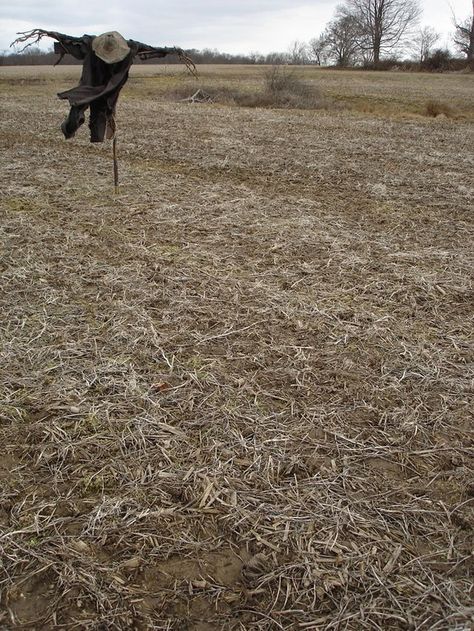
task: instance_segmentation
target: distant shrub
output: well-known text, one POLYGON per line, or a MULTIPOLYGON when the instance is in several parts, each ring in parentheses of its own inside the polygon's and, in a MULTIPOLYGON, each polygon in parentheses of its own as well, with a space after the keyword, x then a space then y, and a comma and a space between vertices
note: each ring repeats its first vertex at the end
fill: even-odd
POLYGON ((402 68, 402 63, 400 59, 393 57, 391 58, 386 58, 382 59, 377 63, 372 63, 368 62, 363 65, 363 69, 367 70, 390 71, 394 70, 398 70, 402 68))
POLYGON ((422 63, 409 59, 385 58, 381 60, 376 64, 370 63, 365 63, 361 68, 365 70, 393 71, 410 72, 424 72, 466 71, 469 69, 465 58, 453 57, 449 50, 441 49, 437 49, 422 63))
POLYGON ((423 69, 431 71, 447 71, 462 70, 466 65, 466 61, 459 59, 453 57, 449 50, 445 49, 437 49, 423 62, 422 67, 423 69))
POLYGON ((297 75, 295 69, 287 66, 275 65, 270 68, 265 70, 264 75, 263 74, 265 91, 277 97, 280 95, 290 92, 302 94, 306 94, 308 90, 308 86, 297 75))
POLYGON ((454 112, 452 108, 448 104, 435 100, 431 100, 426 103, 424 111, 424 115, 426 116, 435 118, 442 115, 450 118, 454 116, 454 112))
POLYGON ((322 96, 319 90, 313 85, 302 80, 298 75, 296 70, 287 66, 280 66, 276 65, 264 71, 262 89, 252 94, 243 94, 236 98, 237 104, 249 107, 263 107, 309 109, 319 109, 327 106, 328 102, 322 96))

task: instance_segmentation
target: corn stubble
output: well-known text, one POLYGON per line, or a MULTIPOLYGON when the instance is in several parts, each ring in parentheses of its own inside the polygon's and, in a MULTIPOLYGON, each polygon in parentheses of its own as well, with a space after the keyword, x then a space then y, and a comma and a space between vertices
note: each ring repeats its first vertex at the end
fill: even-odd
POLYGON ((468 148, 473 129, 467 122, 416 117, 408 120, 335 111, 277 110, 165 103, 126 91, 118 113, 122 186, 114 196, 110 147, 89 145, 86 130, 71 143, 63 142, 57 128, 64 106, 53 101, 55 83, 7 85, 0 96, 3 142, 1 167, 2 312, 0 435, 4 451, 0 464, 0 626, 51 629, 365 629, 468 630, 472 622, 472 397, 472 171, 468 148))

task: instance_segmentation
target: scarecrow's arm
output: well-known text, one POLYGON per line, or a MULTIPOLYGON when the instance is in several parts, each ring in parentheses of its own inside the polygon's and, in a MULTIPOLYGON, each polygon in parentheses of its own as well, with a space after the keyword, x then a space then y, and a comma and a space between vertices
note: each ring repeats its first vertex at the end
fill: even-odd
POLYGON ((54 43, 54 52, 61 55, 59 62, 65 54, 69 54, 79 60, 83 60, 87 52, 87 47, 85 44, 85 37, 75 37, 59 33, 55 33, 49 36, 57 40, 54 43))
POLYGON ((137 55, 141 60, 145 60, 155 58, 161 58, 175 54, 179 57, 180 61, 185 64, 188 69, 193 75, 197 75, 197 73, 195 65, 191 58, 179 47, 155 47, 131 40, 131 41, 137 48, 137 55))
MULTIPOLYGON (((19 36, 11 45, 25 44, 20 51, 21 53, 30 46, 36 44, 44 37, 49 37, 56 40, 54 44, 54 52, 61 55, 55 65, 61 61, 65 54, 70 54, 80 60, 84 59, 87 53, 87 46, 86 42, 91 40, 91 36, 75 37, 56 32, 39 29, 34 29, 30 31, 17 33, 19 36)), ((188 69, 193 75, 197 75, 195 64, 185 53, 181 48, 175 47, 155 47, 131 40, 128 42, 136 47, 138 57, 143 60, 154 58, 162 58, 172 54, 177 54, 181 62, 185 64, 188 69)))
POLYGON ((25 44, 20 51, 21 53, 30 46, 38 43, 44 37, 49 37, 56 40, 54 44, 54 52, 61 55, 57 63, 59 63, 65 54, 70 54, 80 60, 84 59, 87 50, 85 44, 84 37, 75 37, 60 33, 41 29, 35 29, 27 32, 18 33, 19 37, 9 46, 14 46, 20 44, 25 44))
POLYGON ((155 47, 132 40, 129 42, 132 43, 137 47, 137 54, 140 58, 144 60, 154 58, 162 58, 168 55, 177 53, 179 49, 172 47, 155 47))

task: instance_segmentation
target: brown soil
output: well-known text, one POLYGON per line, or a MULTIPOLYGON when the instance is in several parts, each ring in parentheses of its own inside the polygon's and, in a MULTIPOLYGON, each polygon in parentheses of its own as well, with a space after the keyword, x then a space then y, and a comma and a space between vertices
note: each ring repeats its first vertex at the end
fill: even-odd
MULTIPOLYGON (((0 629, 231 629, 466 630, 472 628, 473 436, 472 152, 473 124, 462 120, 372 116, 341 111, 280 111, 166 103, 126 90, 118 112, 121 192, 114 197, 110 146, 89 145, 86 128, 72 142, 63 141, 59 129, 65 106, 53 98, 58 87, 52 75, 40 84, 4 84, 0 93, 1 175, 0 433, 3 455, 0 461, 0 629)), ((387 76, 386 99, 394 95, 393 78, 387 76)))

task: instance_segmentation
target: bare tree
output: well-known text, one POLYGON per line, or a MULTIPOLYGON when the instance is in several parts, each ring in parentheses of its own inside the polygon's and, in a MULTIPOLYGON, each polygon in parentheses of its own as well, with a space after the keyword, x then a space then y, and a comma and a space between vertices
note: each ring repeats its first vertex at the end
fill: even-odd
POLYGON ((327 43, 323 35, 319 35, 321 36, 311 39, 308 43, 308 53, 309 59, 315 63, 320 66, 326 62, 327 56, 327 43))
POLYGON ((290 46, 288 54, 289 56, 289 63, 293 65, 302 65, 308 62, 308 57, 307 44, 303 42, 296 40, 290 46))
POLYGON ((356 59, 357 52, 358 52, 362 35, 359 27, 359 23, 355 16, 347 11, 344 7, 338 7, 334 18, 329 23, 322 36, 325 43, 326 48, 329 57, 333 59, 338 66, 344 67, 352 65, 356 59))
POLYGON ((409 29, 417 23, 421 11, 418 0, 346 0, 346 7, 355 17, 364 36, 361 45, 364 49, 369 49, 373 61, 376 65, 384 52, 391 51, 400 44, 409 29))
POLYGON ((414 53, 416 54, 420 64, 424 63, 432 51, 434 45, 439 40, 440 36, 431 26, 425 26, 418 30, 413 39, 413 44, 412 48, 414 53))
POLYGON ((474 0, 472 2, 472 16, 467 18, 461 22, 457 22, 456 18, 454 17, 455 30, 454 39, 455 46, 460 52, 465 54, 469 63, 474 66, 474 0))
POLYGON ((272 52, 265 55, 265 59, 264 64, 269 65, 275 66, 282 65, 288 63, 288 54, 283 52, 272 52))
POLYGON ((263 55, 257 51, 251 51, 248 56, 250 63, 253 64, 260 65, 264 63, 265 59, 264 55, 263 55))

